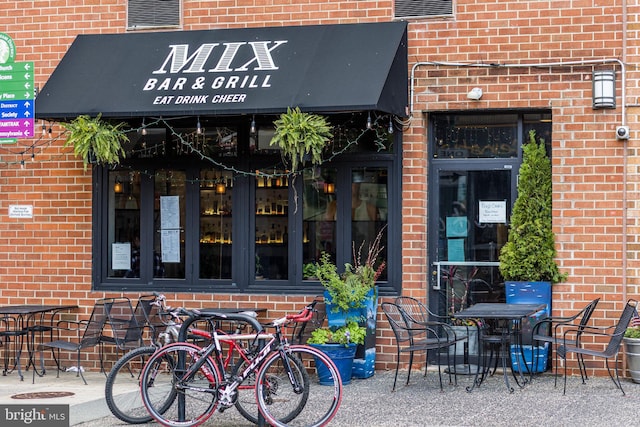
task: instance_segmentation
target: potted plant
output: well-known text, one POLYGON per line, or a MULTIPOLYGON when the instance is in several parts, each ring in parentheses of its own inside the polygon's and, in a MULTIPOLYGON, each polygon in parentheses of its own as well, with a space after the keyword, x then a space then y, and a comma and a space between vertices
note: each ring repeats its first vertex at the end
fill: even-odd
MULTIPOLYGON (((366 333, 366 328, 361 326, 355 321, 348 321, 345 325, 337 328, 323 327, 312 331, 311 336, 306 343, 319 349, 328 355, 336 365, 339 371, 343 384, 349 384, 352 377, 354 356, 358 345, 364 345, 366 333)), ((331 384, 329 372, 323 372, 324 364, 316 363, 319 368, 318 374, 321 385, 324 383, 331 384)))
POLYGON ((332 136, 331 127, 325 117, 315 114, 302 112, 297 106, 295 109, 287 108, 287 112, 282 114, 274 123, 275 127, 275 132, 270 142, 270 145, 278 145, 282 153, 291 163, 291 171, 296 172, 308 156, 312 164, 317 165, 322 164, 322 154, 332 136))
MULTIPOLYGON (((546 309, 542 316, 548 316, 550 312, 552 284, 566 280, 566 273, 560 273, 556 260, 555 236, 552 227, 552 178, 551 163, 546 153, 544 140, 537 141, 534 130, 529 132, 529 141, 523 147, 523 162, 519 170, 518 193, 511 217, 507 243, 501 249, 499 259, 499 269, 505 281, 506 298, 508 303, 546 303, 546 309)), ((523 324, 523 336, 530 336, 530 321, 523 324)), ((548 345, 541 349, 535 349, 544 351, 542 357, 547 357, 548 345)), ((534 351, 530 348, 524 347, 525 351, 534 351)), ((517 352, 521 349, 511 349, 517 352)))
POLYGON ((87 115, 80 115, 70 122, 61 125, 70 133, 63 147, 73 146, 74 154, 83 160, 85 170, 93 157, 97 163, 104 164, 119 164, 121 156, 123 159, 126 153, 121 145, 129 139, 123 129, 125 123, 112 124, 101 119, 100 113, 97 117, 93 118, 87 115))
POLYGON ((329 327, 340 327, 345 325, 350 321, 356 322, 361 326, 366 326, 366 332, 365 343, 357 348, 354 364, 354 376, 358 378, 367 378, 373 375, 375 371, 375 337, 378 294, 375 282, 386 266, 386 262, 378 259, 383 249, 381 242, 385 227, 383 227, 370 244, 364 260, 363 255, 364 242, 357 249, 354 242, 352 246, 354 264, 345 263, 344 272, 340 275, 336 265, 332 262, 329 254, 323 253, 316 267, 316 276, 325 289, 324 296, 327 309, 327 316, 329 327))
POLYGON ((628 327, 625 332, 623 340, 625 344, 626 364, 632 379, 634 383, 640 383, 640 324, 628 327))

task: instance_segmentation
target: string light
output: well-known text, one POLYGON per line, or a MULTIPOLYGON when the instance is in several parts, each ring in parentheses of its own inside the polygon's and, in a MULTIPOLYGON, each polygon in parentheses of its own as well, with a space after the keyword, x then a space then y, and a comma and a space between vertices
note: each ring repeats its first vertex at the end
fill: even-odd
POLYGON ((197 123, 196 132, 199 136, 200 135, 202 134, 202 130, 200 120, 198 115, 197 123))
POLYGON ((46 136, 46 125, 44 120, 42 120, 42 135, 43 137, 46 136))
POLYGON ((393 123, 393 118, 394 117, 390 116, 389 124, 388 133, 391 134, 394 132, 393 123))
POLYGON ((252 116, 252 120, 250 126, 250 134, 255 135, 256 133, 256 129, 255 116, 252 116))
POLYGON ((145 120, 143 117, 141 128, 141 134, 144 136, 148 135, 147 134, 147 130, 145 124, 145 120))
POLYGON ((371 115, 369 111, 367 119, 366 126, 367 129, 371 129, 372 128, 372 124, 371 115))

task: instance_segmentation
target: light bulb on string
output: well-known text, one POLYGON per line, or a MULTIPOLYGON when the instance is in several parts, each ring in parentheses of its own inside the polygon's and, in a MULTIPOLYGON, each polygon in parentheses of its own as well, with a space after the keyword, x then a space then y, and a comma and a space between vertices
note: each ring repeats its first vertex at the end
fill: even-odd
POLYGON ((256 129, 255 116, 252 116, 252 120, 250 126, 250 134, 254 135, 256 133, 256 129))
POLYGON ((393 123, 393 118, 394 117, 390 116, 389 124, 388 133, 391 134, 394 132, 393 123))
POLYGON ((371 129, 372 127, 372 121, 370 112, 369 111, 367 119, 366 126, 367 129, 371 129))
POLYGON ((200 135, 202 134, 202 130, 200 120, 198 115, 196 130, 196 134, 200 135))
POLYGON ((143 136, 147 135, 147 130, 145 124, 145 120, 143 117, 141 128, 141 133, 143 136))
POLYGON ((43 137, 46 136, 46 125, 44 119, 42 122, 42 135, 43 137))

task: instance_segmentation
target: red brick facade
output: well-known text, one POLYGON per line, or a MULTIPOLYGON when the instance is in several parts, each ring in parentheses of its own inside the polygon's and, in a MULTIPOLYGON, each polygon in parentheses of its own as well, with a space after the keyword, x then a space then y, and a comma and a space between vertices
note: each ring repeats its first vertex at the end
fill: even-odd
MULTIPOLYGON (((414 66, 411 127, 403 135, 403 294, 425 298, 430 269, 427 263, 427 115, 430 111, 551 108, 553 119, 554 226, 561 269, 569 273, 569 280, 553 288, 554 315, 569 315, 597 296, 603 297, 594 317, 597 324, 611 324, 626 298, 638 296, 640 211, 636 201, 640 188, 637 131, 639 105, 637 24, 640 8, 621 0, 514 1, 456 0, 452 17, 409 20, 409 67, 414 66), (612 110, 591 109, 591 64, 567 66, 558 64, 602 59, 623 61, 626 69, 626 93, 622 92, 620 64, 610 64, 617 72, 617 108, 612 110), (626 142, 615 139, 615 126, 625 123, 631 127, 631 138, 626 142), (432 62, 510 65, 506 67, 435 66, 432 62), (473 86, 484 88, 482 100, 470 103, 465 96, 473 86), (557 65, 532 66, 541 63, 557 65)), ((51 140, 22 155, 19 147, 5 146, 0 148, 0 304, 78 302, 87 313, 95 299, 106 295, 91 290, 91 176, 63 145, 58 127, 53 128, 51 140), (9 204, 33 204, 33 219, 11 219, 7 214, 9 204)), ((14 39, 17 51, 16 61, 35 61, 36 85, 42 87, 77 34, 126 32, 126 0, 92 0, 77 6, 65 1, 7 2, 0 10, 1 29, 14 39)), ((184 2, 181 30, 193 30, 240 27, 379 22, 393 20, 394 1, 292 1, 268 0, 184 2)), ((194 308, 213 301, 224 307, 257 303, 269 307, 269 317, 301 307, 303 296, 192 294, 168 294, 169 300, 194 308)), ((377 369, 392 368, 396 351, 385 320, 379 315, 377 369)), ((605 373, 600 362, 586 361, 599 374, 605 373)))

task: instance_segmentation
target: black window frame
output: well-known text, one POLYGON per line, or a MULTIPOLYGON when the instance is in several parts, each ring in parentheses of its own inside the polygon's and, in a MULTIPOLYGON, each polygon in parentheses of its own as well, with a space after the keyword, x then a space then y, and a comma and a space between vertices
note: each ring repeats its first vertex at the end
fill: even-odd
MULTIPOLYGON (((141 216, 141 247, 147 244, 146 254, 154 250, 149 246, 154 238, 145 236, 154 233, 152 220, 154 197, 148 186, 153 184, 153 171, 161 169, 185 170, 187 180, 185 200, 187 207, 185 231, 185 279, 154 278, 149 274, 141 273, 139 278, 108 277, 108 193, 112 190, 108 176, 113 167, 95 165, 93 169, 93 197, 92 230, 93 234, 92 251, 93 256, 92 289, 98 291, 150 291, 267 294, 320 294, 323 289, 318 281, 302 280, 302 210, 296 212, 289 208, 289 274, 287 280, 256 280, 254 266, 255 252, 252 246, 255 215, 239 215, 233 219, 232 279, 203 279, 199 277, 199 206, 200 198, 198 181, 201 169, 212 167, 211 163, 193 158, 148 158, 136 160, 124 160, 121 167, 141 172, 142 189, 140 202, 141 216)), ((399 295, 401 290, 402 258, 402 215, 401 211, 402 177, 402 131, 398 128, 392 135, 394 148, 388 152, 348 152, 334 158, 325 166, 338 169, 338 187, 350 188, 351 170, 366 167, 388 169, 387 260, 387 281, 378 282, 380 295, 399 295)), ((231 120, 238 127, 238 141, 245 141, 236 158, 225 158, 224 162, 245 171, 252 171, 272 165, 280 160, 280 153, 250 156, 245 150, 249 139, 249 120, 245 117, 231 120)), ((255 212, 255 177, 251 175, 235 176, 233 212, 255 212)), ((338 224, 340 244, 336 263, 339 267, 352 260, 350 225, 338 224)), ((303 179, 299 178, 290 183, 289 206, 293 206, 292 196, 302 194, 303 179)), ((132 127, 138 126, 140 122, 131 121, 132 127)), ((147 270, 151 269, 147 260, 147 270)))

